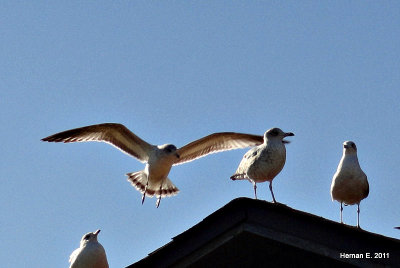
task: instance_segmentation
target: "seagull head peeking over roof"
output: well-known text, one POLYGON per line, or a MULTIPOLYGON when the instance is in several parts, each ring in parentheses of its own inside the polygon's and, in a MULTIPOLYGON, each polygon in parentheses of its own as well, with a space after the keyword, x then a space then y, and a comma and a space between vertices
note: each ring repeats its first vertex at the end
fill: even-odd
POLYGON ((69 259, 70 264, 70 268, 85 268, 89 267, 96 268, 107 268, 109 267, 105 251, 102 245, 99 243, 97 238, 100 231, 99 229, 94 232, 90 232, 82 236, 80 243, 80 247, 73 251, 69 259))

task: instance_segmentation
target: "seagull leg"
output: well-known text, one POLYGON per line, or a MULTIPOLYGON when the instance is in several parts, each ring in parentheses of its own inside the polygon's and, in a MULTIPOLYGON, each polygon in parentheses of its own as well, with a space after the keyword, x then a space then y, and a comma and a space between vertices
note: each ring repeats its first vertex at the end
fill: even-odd
POLYGON ((340 205, 341 205, 340 208, 340 220, 343 225, 343 219, 342 215, 343 209, 343 202, 341 202, 340 205))
POLYGON ((360 228, 359 221, 360 208, 360 204, 356 204, 358 205, 357 214, 358 212, 357 219, 357 228, 360 228))
POLYGON ((141 200, 142 205, 143 205, 145 198, 146 192, 144 192, 142 196, 142 202, 141 200))
POLYGON ((162 183, 161 183, 159 191, 159 197, 157 198, 156 205, 157 209, 159 207, 161 199, 162 187, 162 183))
POLYGON ((272 188, 272 181, 271 179, 269 186, 270 191, 272 195, 273 201, 273 203, 277 203, 275 199, 274 194, 272 188))
POLYGON ((148 184, 148 180, 147 182, 143 193, 142 200, 142 205, 143 205, 145 198, 147 190, 148 184))
POLYGON ((259 199, 257 197, 256 188, 257 190, 256 182, 252 181, 253 187, 254 189, 255 199, 259 199))
POLYGON ((156 204, 156 208, 158 208, 160 204, 161 198, 161 197, 160 195, 157 199, 156 204))

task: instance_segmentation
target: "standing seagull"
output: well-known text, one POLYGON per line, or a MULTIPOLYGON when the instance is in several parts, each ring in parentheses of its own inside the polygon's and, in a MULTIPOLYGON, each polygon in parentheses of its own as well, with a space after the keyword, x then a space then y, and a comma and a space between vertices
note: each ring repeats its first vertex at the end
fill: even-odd
POLYGON ((73 129, 58 133, 42 139, 42 141, 55 142, 76 142, 95 141, 108 143, 116 147, 125 153, 133 157, 146 164, 144 170, 127 174, 128 179, 135 188, 143 194, 142 199, 142 205, 146 195, 150 197, 157 195, 157 199, 156 206, 158 207, 162 197, 176 195, 179 191, 178 189, 167 176, 172 166, 188 162, 212 153, 258 145, 263 142, 263 136, 230 132, 216 133, 212 134, 192 142, 178 149, 173 144, 155 145, 151 145, 137 136, 124 126, 120 124, 112 123, 100 124, 73 129))
POLYGON ((97 241, 97 237, 100 231, 101 230, 96 230, 98 231, 88 233, 83 236, 80 242, 80 247, 73 251, 71 255, 69 260, 70 264, 70 268, 109 268, 105 251, 102 245, 97 241))
POLYGON ((271 192, 273 201, 275 204, 276 202, 272 188, 272 181, 277 174, 283 169, 286 159, 286 151, 285 144, 290 142, 282 139, 288 136, 294 136, 294 134, 290 132, 284 132, 278 128, 273 128, 266 131, 264 135, 264 143, 251 149, 245 154, 238 167, 234 175, 230 176, 232 180, 240 180, 247 179, 253 184, 255 196, 257 200, 256 185, 257 182, 262 182, 269 181, 269 188, 271 192))
POLYGON ((343 144, 343 154, 336 172, 333 177, 331 187, 331 194, 332 200, 336 200, 341 203, 340 210, 340 219, 343 224, 342 210, 343 212, 343 202, 346 205, 352 205, 357 204, 358 207, 357 212, 357 227, 360 228, 359 222, 360 206, 361 200, 367 197, 369 193, 369 186, 366 174, 362 170, 359 164, 357 153, 357 148, 355 143, 351 141, 345 141, 343 144))

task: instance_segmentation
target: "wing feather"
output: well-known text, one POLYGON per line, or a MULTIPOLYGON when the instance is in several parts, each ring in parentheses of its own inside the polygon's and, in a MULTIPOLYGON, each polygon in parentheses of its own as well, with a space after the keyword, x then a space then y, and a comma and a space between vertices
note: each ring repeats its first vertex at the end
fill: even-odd
POLYGON ((53 142, 62 142, 66 143, 73 142, 85 142, 90 141, 105 142, 112 145, 127 154, 134 157, 143 162, 148 160, 150 150, 154 147, 140 138, 133 133, 122 124, 112 123, 102 123, 104 124, 93 125, 69 130, 58 133, 42 139, 42 141, 53 142))
POLYGON ((365 176, 366 184, 364 191, 364 197, 362 198, 364 198, 368 197, 369 193, 369 185, 366 174, 365 176))
POLYGON ((192 142, 178 149, 178 153, 181 157, 173 164, 176 165, 181 164, 187 162, 203 157, 209 154, 230 150, 244 148, 259 145, 263 143, 263 136, 248 134, 229 132, 224 132, 220 133, 215 133, 202 138, 192 142))

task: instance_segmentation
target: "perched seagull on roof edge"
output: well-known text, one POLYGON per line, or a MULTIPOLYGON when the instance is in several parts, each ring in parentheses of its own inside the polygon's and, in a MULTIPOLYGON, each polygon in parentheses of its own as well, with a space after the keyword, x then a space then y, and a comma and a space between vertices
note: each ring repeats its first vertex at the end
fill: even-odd
POLYGON ((42 141, 55 142, 76 142, 95 141, 108 143, 116 147, 125 153, 133 157, 146 164, 144 170, 127 174, 128 179, 135 188, 143 194, 142 199, 142 205, 146 196, 151 197, 155 195, 157 196, 156 206, 158 207, 162 197, 176 195, 179 191, 178 189, 167 176, 172 166, 188 162, 212 153, 258 145, 263 142, 263 136, 230 132, 215 133, 192 142, 178 149, 173 144, 155 145, 151 145, 137 136, 121 124, 111 123, 106 123, 102 124, 94 125, 73 129, 58 133, 42 139, 42 141))
POLYGON ((288 136, 294 136, 294 134, 290 132, 284 132, 278 128, 273 128, 266 131, 263 138, 264 142, 260 145, 249 150, 243 157, 234 175, 230 177, 233 180, 241 180, 246 179, 250 181, 253 185, 255 197, 257 200, 256 183, 261 182, 269 181, 269 188, 272 195, 273 202, 276 203, 276 202, 272 188, 272 182, 275 177, 284 167, 286 159, 286 151, 285 144, 290 142, 283 139, 288 136))
POLYGON ((88 233, 83 236, 80 242, 80 247, 73 251, 71 255, 69 260, 70 264, 70 268, 109 268, 105 251, 102 245, 98 242, 97 237, 100 231, 101 230, 96 230, 98 231, 88 233))
POLYGON ((340 219, 343 224, 343 219, 342 215, 343 209, 343 202, 346 205, 352 205, 357 204, 358 207, 357 212, 357 227, 360 228, 359 222, 360 206, 361 201, 369 195, 369 186, 366 174, 362 170, 359 164, 357 153, 357 148, 355 143, 351 141, 345 141, 343 144, 343 154, 338 166, 337 170, 333 177, 331 187, 331 194, 332 200, 336 200, 341 203, 340 210, 340 219))

